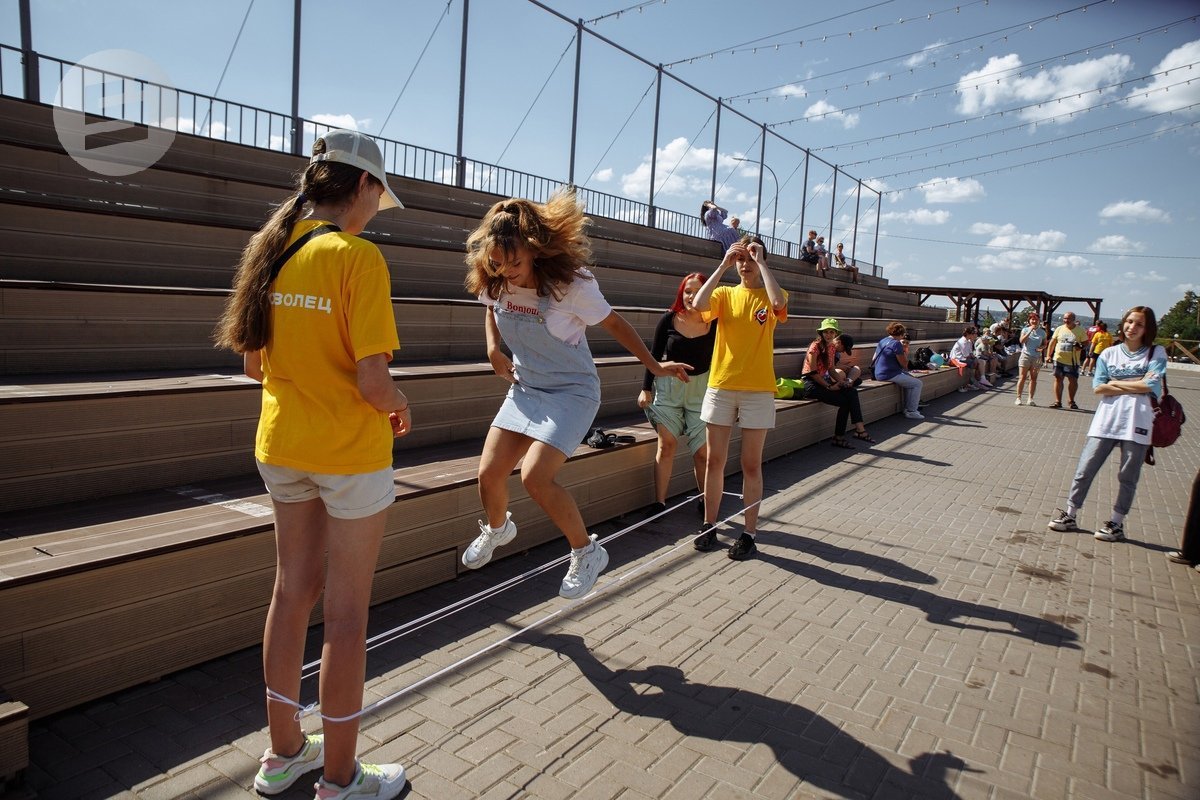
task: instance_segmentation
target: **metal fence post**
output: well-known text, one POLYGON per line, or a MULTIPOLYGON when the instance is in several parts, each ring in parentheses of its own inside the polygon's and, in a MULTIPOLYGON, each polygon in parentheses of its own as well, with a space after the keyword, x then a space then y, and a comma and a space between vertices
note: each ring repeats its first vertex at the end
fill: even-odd
POLYGON ((836 203, 837 179, 839 170, 836 164, 834 167, 833 180, 831 192, 831 202, 829 228, 827 236, 831 246, 833 242, 834 219, 836 203))
POLYGON ((651 156, 651 166, 647 223, 649 227, 656 227, 656 216, 654 203, 655 195, 656 166, 657 158, 657 146, 660 116, 662 76, 663 68, 660 62, 657 67, 657 77, 655 111, 653 129, 653 138, 651 156))
POLYGON ((711 186, 709 195, 709 199, 715 202, 716 183, 718 167, 719 147, 719 143, 722 103, 721 98, 717 99, 715 132, 714 139, 714 148, 712 174, 711 186))
POLYGON ((19 5, 21 49, 24 69, 23 78, 24 99, 30 102, 40 102, 40 83, 39 56, 33 48, 32 41, 31 14, 29 0, 20 0, 19 5))
POLYGON ((460 78, 458 112, 455 158, 456 170, 455 185, 462 189, 466 184, 466 166, 463 154, 464 124, 466 80, 467 52, 469 16, 469 0, 463 0, 461 47, 460 54, 460 78))
POLYGON ((303 127, 299 110, 301 48, 301 34, 302 0, 293 0, 294 15, 293 26, 292 80, 291 93, 291 153, 298 155, 303 155, 303 127))
POLYGON ((856 248, 857 232, 860 212, 860 208, 862 185, 861 179, 857 179, 856 204, 856 209, 852 235, 852 249, 851 247, 852 258, 856 258, 856 248))
POLYGON ((761 228, 762 202, 762 191, 764 174, 766 137, 767 133, 765 124, 761 124, 761 128, 759 172, 757 188, 757 207, 755 233, 761 238, 762 232, 761 228))
POLYGON ((874 240, 874 247, 872 261, 872 272, 875 277, 881 277, 877 261, 878 244, 882 199, 882 192, 877 192, 877 209, 876 230, 874 240))
POLYGON ((799 238, 799 243, 802 249, 806 241, 805 222, 805 215, 807 204, 807 191, 809 172, 810 159, 811 155, 809 150, 805 148, 805 154, 803 184, 802 189, 800 221, 799 238))
MULTIPOLYGON (((575 178, 578 116, 579 104, 579 90, 581 66, 581 52, 583 36, 583 19, 579 17, 577 21, 574 85, 570 148, 570 157, 568 182, 571 186, 575 186, 576 182, 575 178)), ((586 176, 585 181, 591 177, 586 176)))

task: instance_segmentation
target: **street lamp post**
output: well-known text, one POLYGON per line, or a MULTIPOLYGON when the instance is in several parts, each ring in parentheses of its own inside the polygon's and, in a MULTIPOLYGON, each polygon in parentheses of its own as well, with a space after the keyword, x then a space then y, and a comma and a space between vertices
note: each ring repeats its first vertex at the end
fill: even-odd
MULTIPOLYGON (((751 163, 757 164, 761 167, 766 169, 772 176, 775 186, 775 190, 772 209, 772 230, 771 239, 775 238, 777 218, 778 214, 778 202, 779 184, 776 176, 773 170, 769 165, 749 159, 737 157, 732 157, 735 161, 751 163)), ((761 220, 761 213, 759 217, 761 220)))

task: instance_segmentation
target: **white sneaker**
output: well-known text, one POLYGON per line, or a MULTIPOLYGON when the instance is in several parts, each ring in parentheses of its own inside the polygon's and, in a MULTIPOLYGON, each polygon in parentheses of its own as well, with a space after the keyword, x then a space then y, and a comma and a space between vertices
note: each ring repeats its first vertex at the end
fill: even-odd
POLYGON ((905 411, 904 415, 907 419, 916 420, 921 420, 925 418, 924 415, 919 412, 911 411, 905 411))
POLYGON ((968 387, 964 385, 957 390, 960 393, 965 393, 969 391, 968 387))
POLYGON ((1037 405, 1034 400, 1031 398, 1027 401, 1027 405, 1032 407, 1037 405))
POLYGON ((569 599, 577 599, 591 592, 600 574, 608 565, 609 557, 606 551, 597 541, 597 536, 593 534, 590 538, 590 544, 583 548, 572 550, 569 569, 560 586, 560 596, 569 599))
POLYGON ((1019 406, 1023 405, 1023 400, 1019 397, 1017 397, 1015 401, 1015 406, 1019 406))
POLYGON ((398 764, 383 764, 377 765, 358 763, 354 777, 349 786, 343 787, 326 782, 323 777, 315 784, 315 800, 352 800, 356 798, 375 800, 390 800, 398 796, 403 790, 406 784, 406 776, 404 767, 398 764))
POLYGON ((510 543, 515 537, 518 529, 511 519, 511 512, 506 512, 506 521, 500 530, 494 532, 486 522, 479 521, 480 534, 465 550, 462 557, 462 564, 470 569, 478 569, 487 564, 491 559, 495 548, 510 543))
POLYGON ((989 382, 986 378, 981 378, 979 381, 979 385, 986 388, 993 388, 993 384, 989 382))

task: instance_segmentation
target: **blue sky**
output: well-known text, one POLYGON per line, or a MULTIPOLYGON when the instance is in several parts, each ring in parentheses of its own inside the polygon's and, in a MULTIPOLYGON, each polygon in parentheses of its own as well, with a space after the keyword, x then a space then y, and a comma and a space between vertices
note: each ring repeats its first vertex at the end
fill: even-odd
MULTIPOLYGON (((877 259, 892 282, 1040 290, 1105 298, 1105 317, 1142 302, 1164 313, 1189 288, 1200 290, 1197 179, 1200 156, 1200 24, 1200 3, 1153 0, 1056 3, 1049 0, 865 0, 843 5, 782 0, 654 0, 548 0, 547 5, 595 30, 737 110, 883 191, 877 259)), ((454 151, 462 0, 354 0, 304 4, 301 115, 431 148, 454 151)), ((176 86, 286 113, 290 104, 292 0, 207 0, 203 3, 138 0, 33 0, 34 47, 69 62, 111 47, 137 51, 161 65, 176 86)), ((554 178, 568 177, 574 28, 525 0, 474 0, 471 5, 464 152, 469 157, 554 178)), ((829 168, 813 161, 806 194, 800 152, 769 135, 761 204, 756 164, 761 144, 759 127, 724 111, 717 152, 719 201, 752 228, 762 207, 761 231, 796 239, 800 222, 850 246, 856 204, 843 175, 833 195, 829 168)), ((576 180, 593 189, 645 201, 648 195, 655 70, 590 37, 584 38, 576 180)), ((712 103, 668 78, 662 87, 656 203, 691 214, 710 193, 715 123, 712 103)), ((864 192, 857 252, 871 261, 876 200, 864 192)), ((0 0, 0 42, 18 45, 17 0, 0 0)))

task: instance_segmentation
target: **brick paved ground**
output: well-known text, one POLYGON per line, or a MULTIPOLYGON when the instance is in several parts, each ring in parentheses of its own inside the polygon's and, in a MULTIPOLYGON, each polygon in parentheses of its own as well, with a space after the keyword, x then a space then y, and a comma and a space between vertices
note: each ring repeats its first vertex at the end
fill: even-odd
MULTIPOLYGON (((360 751, 374 760, 399 760, 409 766, 412 798, 951 798, 1194 798, 1200 795, 1200 714, 1196 662, 1200 632, 1200 573, 1167 562, 1162 552, 1176 545, 1193 477, 1200 465, 1200 374, 1172 372, 1172 384, 1196 417, 1184 439, 1143 474, 1125 545, 1048 531, 1045 522, 1066 492, 1090 414, 1013 406, 1012 391, 952 396, 935 403, 924 423, 892 418, 872 427, 881 444, 853 453, 816 445, 767 465, 759 558, 744 564, 690 549, 695 513, 687 507, 613 543, 609 576, 631 578, 370 716, 363 727, 360 751)), ((246 798, 265 738, 258 650, 247 650, 33 725, 29 785, 41 797, 246 798)), ((567 605, 555 596, 561 567, 370 654, 368 701, 389 695, 567 605)), ((373 611, 372 632, 386 630, 559 556, 561 546, 547 546, 373 611)), ((1111 465, 1097 481, 1080 522, 1090 529, 1104 521, 1116 486, 1111 465)), ((308 778, 283 797, 312 797, 308 778)), ((632 520, 602 525, 610 533, 632 520)))

